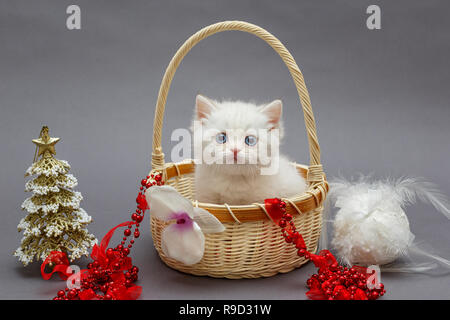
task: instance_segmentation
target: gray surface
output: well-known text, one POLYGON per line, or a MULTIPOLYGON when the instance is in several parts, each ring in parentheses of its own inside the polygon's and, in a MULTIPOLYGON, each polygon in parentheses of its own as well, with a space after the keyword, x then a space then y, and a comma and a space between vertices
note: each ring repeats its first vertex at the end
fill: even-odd
MULTIPOLYGON (((65 27, 65 8, 74 1, 8 1, 0 0, 0 137, 1 141, 0 194, 2 221, 0 228, 0 298, 49 299, 63 284, 59 280, 45 281, 39 278, 39 264, 24 269, 10 253, 18 246, 21 235, 16 232, 16 225, 24 213, 18 209, 25 197, 23 173, 32 161, 34 150, 31 139, 37 137, 42 124, 50 125, 51 134, 63 138, 56 148, 58 157, 69 161, 85 200, 82 205, 95 219, 90 228, 99 238, 111 227, 123 221, 134 206, 138 180, 148 172, 154 107, 162 75, 172 55, 187 37, 205 25, 222 20, 242 19, 262 26, 279 38, 291 52, 304 72, 316 117, 324 167, 329 175, 373 172, 376 177, 408 175, 424 176, 438 184, 446 194, 450 194, 449 102, 450 6, 448 1, 322 1, 128 1, 76 1, 82 8, 82 31, 68 31, 65 27), (365 26, 365 8, 374 2, 382 6, 382 31, 369 31, 365 26)), ((171 130, 188 126, 197 90, 212 97, 231 97, 264 101, 280 97, 284 100, 287 135, 283 149, 294 159, 306 163, 308 158, 304 128, 295 89, 287 70, 274 52, 260 40, 250 35, 235 32, 217 35, 204 41, 189 54, 176 75, 168 100, 164 133, 164 146, 169 152, 171 130)), ((132 253, 134 261, 140 268, 144 299, 231 299, 305 299, 305 280, 315 269, 310 265, 290 273, 266 279, 234 281, 187 276, 167 268, 158 258, 151 241, 147 217, 143 224, 143 232, 132 253)), ((450 276, 404 275, 386 275, 382 277, 389 292, 385 299, 414 299, 449 298, 450 276)), ((450 222, 427 206, 419 205, 407 209, 413 231, 418 239, 426 241, 444 256, 450 257, 450 222)))

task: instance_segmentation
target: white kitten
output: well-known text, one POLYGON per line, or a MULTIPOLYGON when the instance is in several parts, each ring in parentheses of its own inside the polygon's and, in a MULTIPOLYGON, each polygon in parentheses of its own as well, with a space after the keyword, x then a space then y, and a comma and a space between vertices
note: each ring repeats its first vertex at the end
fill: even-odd
POLYGON ((276 100, 266 105, 258 106, 240 101, 232 102, 227 101, 221 102, 214 101, 199 94, 196 98, 196 109, 193 128, 195 136, 200 137, 202 147, 201 159, 201 163, 196 165, 195 175, 196 197, 197 201, 219 204, 227 203, 235 205, 262 202, 265 198, 288 197, 302 193, 307 189, 307 184, 287 158, 279 154, 278 149, 279 140, 282 135, 282 126, 281 122, 282 104, 281 100, 276 100), (211 162, 211 157, 219 161, 211 162))

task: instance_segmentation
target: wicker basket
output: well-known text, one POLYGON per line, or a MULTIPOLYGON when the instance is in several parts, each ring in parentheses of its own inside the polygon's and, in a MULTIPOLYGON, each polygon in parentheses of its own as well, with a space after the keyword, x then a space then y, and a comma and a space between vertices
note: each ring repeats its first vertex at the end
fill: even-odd
POLYGON ((193 201, 193 205, 206 209, 220 220, 227 227, 223 233, 206 234, 205 251, 202 260, 197 264, 188 266, 165 256, 161 249, 161 234, 167 223, 151 217, 151 228, 154 244, 162 260, 170 267, 190 274, 233 279, 267 277, 280 273, 288 272, 306 263, 305 259, 298 257, 294 246, 286 244, 281 234, 280 228, 267 217, 262 204, 234 205, 201 203, 194 200, 195 190, 193 174, 195 168, 192 159, 178 163, 165 163, 161 147, 162 124, 167 95, 175 72, 184 57, 199 41, 218 32, 234 30, 247 32, 255 35, 267 42, 280 56, 288 68, 296 85, 303 110, 309 145, 310 157, 310 167, 294 164, 310 185, 307 192, 286 200, 287 212, 293 215, 296 227, 303 236, 309 251, 313 252, 317 249, 322 223, 322 205, 329 188, 320 162, 320 149, 317 139, 315 123, 309 97, 302 74, 292 56, 279 40, 263 29, 255 25, 239 21, 226 21, 211 25, 202 29, 189 38, 180 48, 170 62, 164 75, 159 92, 154 121, 152 160, 152 173, 161 172, 165 183, 174 187, 185 197, 193 201))

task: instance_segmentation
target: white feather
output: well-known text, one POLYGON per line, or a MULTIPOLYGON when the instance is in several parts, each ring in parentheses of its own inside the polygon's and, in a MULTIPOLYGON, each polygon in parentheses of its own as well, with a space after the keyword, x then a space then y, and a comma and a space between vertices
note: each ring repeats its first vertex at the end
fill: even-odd
POLYGON ((423 178, 407 177, 398 179, 393 185, 393 187, 399 195, 400 199, 405 203, 410 204, 416 203, 416 198, 426 203, 429 203, 435 207, 435 209, 442 213, 450 220, 450 204, 447 197, 441 192, 435 184, 424 180, 423 178))
MULTIPOLYGON (((420 178, 407 177, 395 180, 389 179, 382 181, 370 181, 372 177, 360 175, 357 179, 350 181, 340 177, 330 182, 330 192, 328 196, 339 209, 333 222, 334 233, 332 243, 341 261, 349 265, 357 263, 365 265, 383 265, 391 263, 400 257, 408 256, 412 251, 437 261, 442 265, 450 267, 450 262, 443 258, 420 249, 413 243, 414 237, 410 230, 409 222, 404 209, 407 205, 414 204, 417 199, 431 204, 438 210, 450 218, 449 203, 445 196, 439 191, 435 185, 420 178)), ((414 264, 404 267, 385 267, 386 271, 408 272, 432 269, 432 263, 426 264, 414 264)))

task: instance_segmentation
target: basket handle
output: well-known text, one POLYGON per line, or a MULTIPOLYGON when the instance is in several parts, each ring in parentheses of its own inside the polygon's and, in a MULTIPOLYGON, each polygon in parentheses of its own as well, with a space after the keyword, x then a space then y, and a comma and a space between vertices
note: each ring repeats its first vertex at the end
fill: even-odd
POLYGON ((315 121, 308 92, 304 80, 303 76, 291 54, 279 40, 261 27, 242 21, 225 21, 210 25, 200 30, 189 38, 185 42, 178 50, 170 62, 166 70, 160 86, 156 107, 153 130, 152 159, 152 169, 157 170, 164 170, 164 156, 161 146, 162 129, 165 106, 168 93, 173 78, 176 71, 182 60, 193 47, 202 40, 216 33, 224 31, 241 31, 250 33, 260 38, 270 45, 280 56, 289 70, 296 86, 303 110, 305 125, 307 131, 310 155, 310 165, 307 180, 310 182, 318 182, 322 181, 323 175, 323 170, 320 161, 320 149, 317 137, 315 121))

